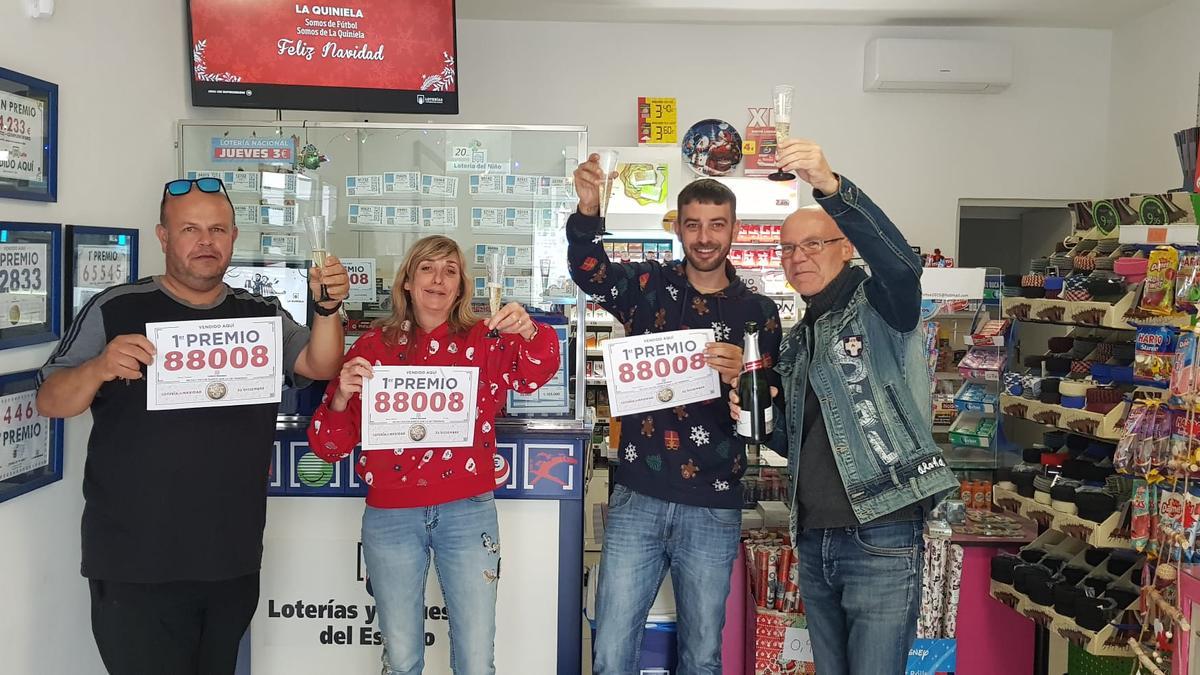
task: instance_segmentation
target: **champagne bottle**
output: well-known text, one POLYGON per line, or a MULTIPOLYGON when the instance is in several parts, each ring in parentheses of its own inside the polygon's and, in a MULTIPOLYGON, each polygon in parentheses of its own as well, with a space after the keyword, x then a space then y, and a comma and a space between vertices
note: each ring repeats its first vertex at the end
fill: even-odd
POLYGON ((760 354, 758 339, 758 327, 756 322, 746 322, 743 352, 743 369, 738 381, 738 393, 740 409, 737 424, 737 434, 749 443, 762 444, 767 442, 773 432, 773 414, 771 398, 764 360, 760 354))

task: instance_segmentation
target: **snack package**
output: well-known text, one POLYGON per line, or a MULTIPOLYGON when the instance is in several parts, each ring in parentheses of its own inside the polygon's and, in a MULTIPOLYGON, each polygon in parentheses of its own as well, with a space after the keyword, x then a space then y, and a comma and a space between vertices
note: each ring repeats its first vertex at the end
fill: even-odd
POLYGON ((1171 439, 1171 458, 1186 461, 1191 455, 1193 449, 1200 445, 1200 416, 1189 416, 1185 410, 1174 415, 1173 428, 1171 439))
POLYGON ((1181 257, 1176 281, 1175 304, 1179 311, 1192 314, 1197 313, 1197 304, 1200 300, 1200 254, 1194 253, 1187 253, 1181 257))
POLYGON ((1163 558, 1169 560, 1177 559, 1181 551, 1177 545, 1177 537, 1183 536, 1184 528, 1184 516, 1186 500, 1186 494, 1164 487, 1158 491, 1158 516, 1152 536, 1153 540, 1157 542, 1162 542, 1166 545, 1160 552, 1163 558))
POLYGON ((1135 466, 1134 460, 1139 443, 1145 431, 1148 420, 1148 407, 1141 402, 1135 402, 1132 407, 1125 421, 1125 433, 1121 438, 1114 452, 1113 464, 1116 471, 1123 474, 1133 474, 1135 466))
POLYGON ((1197 378, 1198 372, 1196 367, 1197 347, 1200 342, 1200 336, 1190 331, 1185 331, 1178 336, 1171 370, 1170 383, 1171 393, 1176 396, 1184 396, 1200 392, 1200 382, 1197 378))
POLYGON ((1132 542, 1134 547, 1139 553, 1146 552, 1149 546, 1151 530, 1151 513, 1153 509, 1153 491, 1145 481, 1139 479, 1135 484, 1131 503, 1132 513, 1132 542))
POLYGON ((1175 296, 1175 279, 1179 263, 1179 253, 1174 247, 1160 246, 1150 253, 1144 289, 1139 307, 1150 314, 1161 315, 1168 315, 1173 312, 1175 296))
POLYGON ((1195 542, 1200 524, 1200 487, 1192 486, 1186 498, 1184 522, 1182 561, 1186 563, 1195 563, 1200 557, 1195 555, 1195 542))
POLYGON ((1137 329, 1135 347, 1134 378, 1136 383, 1165 387, 1170 383, 1176 338, 1174 329, 1166 326, 1142 326, 1137 329))

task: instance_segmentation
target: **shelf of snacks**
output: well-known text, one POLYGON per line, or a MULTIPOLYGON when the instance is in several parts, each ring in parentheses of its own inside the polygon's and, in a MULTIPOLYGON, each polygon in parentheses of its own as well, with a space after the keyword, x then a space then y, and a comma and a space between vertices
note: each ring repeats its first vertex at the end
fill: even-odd
POLYGON ((1140 632, 1140 625, 1133 613, 1138 604, 1140 595, 1138 581, 1145 559, 1128 551, 1104 550, 1050 529, 1020 550, 1017 555, 999 554, 991 562, 989 593, 993 598, 1093 655, 1127 657, 1133 653, 1128 641, 1140 632))
MULTIPOLYGON (((1024 360, 1029 373, 1006 372, 1000 405, 1004 414, 1070 431, 1063 451, 1063 431, 1046 431, 1045 442, 1024 450, 1023 458, 994 489, 995 504, 1039 520, 1051 538, 1069 534, 1089 543, 1146 555, 1151 561, 1141 568, 1085 576, 1101 585, 1075 604, 1092 606, 1085 614, 1060 609, 1059 594, 1070 610, 1070 594, 1087 581, 1071 578, 1065 583, 1051 583, 1058 569, 1031 572, 1045 577, 1041 589, 1021 589, 998 557, 993 566, 993 595, 1091 654, 1135 657, 1161 674, 1161 652, 1172 652, 1172 635, 1191 634, 1176 601, 1179 562, 1195 562, 1195 500, 1188 483, 1200 477, 1200 425, 1197 421, 1196 335, 1189 328, 1200 301, 1200 256, 1193 248, 1197 241, 1197 195, 1173 193, 1070 204, 1077 232, 1050 255, 1032 260, 1027 275, 1005 275, 1003 314, 1017 321, 1110 329, 1052 339, 1048 353, 1024 360)), ((1194 151, 1184 169, 1187 184, 1196 175, 1194 151)), ((1181 133, 1200 137, 1200 129, 1190 129, 1181 133)))
POLYGON ((1054 503, 1043 503, 1034 498, 1025 497, 1010 487, 1003 485, 995 485, 992 490, 993 502, 999 509, 1020 515, 1035 521, 1043 528, 1061 533, 1067 536, 1098 548, 1132 548, 1132 540, 1122 535, 1120 526, 1124 516, 1123 510, 1118 509, 1105 516, 1102 521, 1097 522, 1063 510, 1068 507, 1063 503, 1059 504, 1057 510, 1054 503))
POLYGON ((1000 409, 1004 415, 1028 420, 1047 426, 1098 439, 1113 441, 1119 440, 1122 434, 1121 424, 1124 418, 1124 409, 1119 405, 1105 414, 1090 412, 1085 409, 1069 408, 1059 404, 1049 404, 1033 399, 1002 393, 1000 397, 1000 409))
POLYGON ((999 427, 995 406, 1000 372, 1005 361, 1004 338, 1008 322, 992 320, 989 306, 981 302, 929 300, 925 312, 929 317, 926 328, 931 380, 933 434, 951 468, 957 471, 992 471, 999 462, 997 454, 999 427))
POLYGON ((985 416, 979 413, 965 413, 958 416, 951 426, 949 433, 950 441, 956 446, 976 448, 991 448, 996 434, 997 428, 996 418, 990 416, 985 416))
POLYGON ((961 412, 974 412, 992 414, 996 413, 998 401, 998 393, 995 388, 978 382, 965 382, 954 396, 954 401, 956 409, 961 412))

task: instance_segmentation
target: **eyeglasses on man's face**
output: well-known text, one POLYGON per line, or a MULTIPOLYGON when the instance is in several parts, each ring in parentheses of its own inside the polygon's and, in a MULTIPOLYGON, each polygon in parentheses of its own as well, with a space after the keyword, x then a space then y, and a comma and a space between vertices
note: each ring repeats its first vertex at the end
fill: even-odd
POLYGON ((784 257, 792 257, 797 251, 801 252, 806 256, 814 256, 819 254, 829 245, 844 240, 844 236, 823 240, 817 239, 804 241, 797 244, 789 243, 784 243, 776 246, 776 251, 784 257))

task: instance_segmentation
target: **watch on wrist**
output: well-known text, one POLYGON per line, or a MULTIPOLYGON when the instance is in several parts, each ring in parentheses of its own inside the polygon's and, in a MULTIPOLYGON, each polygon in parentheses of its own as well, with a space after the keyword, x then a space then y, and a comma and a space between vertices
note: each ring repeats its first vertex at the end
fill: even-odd
POLYGON ((338 301, 332 308, 327 309, 318 303, 314 303, 314 313, 321 316, 330 316, 336 314, 340 309, 342 305, 342 301, 338 301))

